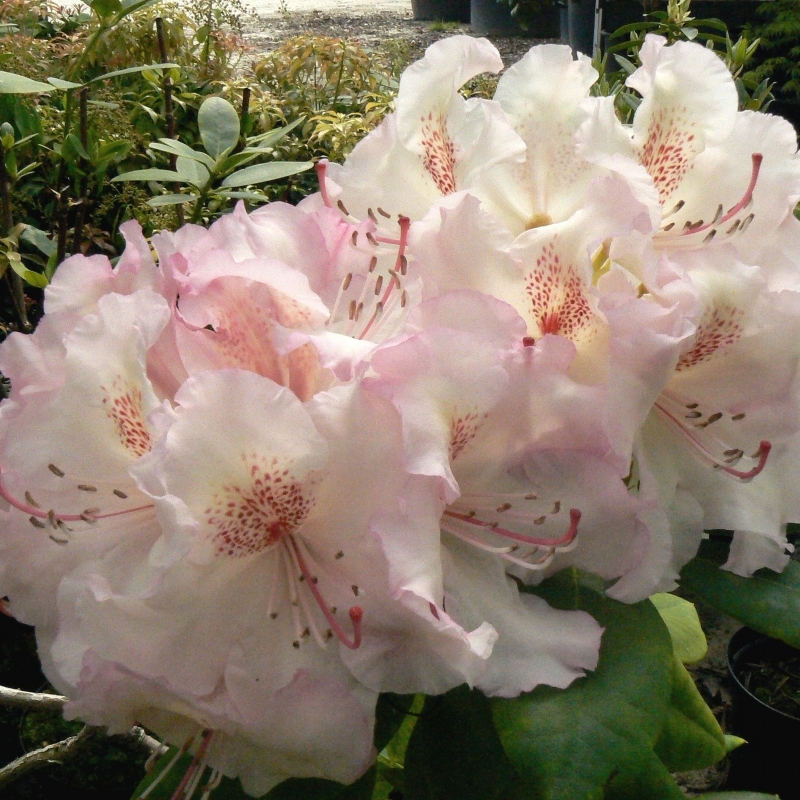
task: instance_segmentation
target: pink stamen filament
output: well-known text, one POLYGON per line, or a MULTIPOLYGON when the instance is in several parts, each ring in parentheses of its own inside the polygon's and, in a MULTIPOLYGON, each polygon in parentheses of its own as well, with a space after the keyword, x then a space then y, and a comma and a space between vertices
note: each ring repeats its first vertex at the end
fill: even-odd
POLYGON ((329 208, 332 208, 332 204, 327 189, 326 181, 328 161, 327 159, 320 159, 315 166, 315 171, 316 171, 320 188, 320 192, 324 205, 329 208))
POLYGON ((752 469, 745 471, 736 469, 721 461, 702 444, 678 419, 659 403, 655 403, 655 407, 670 421, 674 424, 683 435, 701 454, 704 458, 711 462, 714 466, 741 480, 749 480, 757 476, 765 467, 772 446, 770 441, 764 440, 760 442, 758 454, 758 463, 752 469))
MULTIPOLYGON (((154 503, 105 514, 54 514, 52 518, 56 521, 69 522, 86 521, 87 517, 92 520, 104 519, 154 508, 154 503)), ((51 518, 50 512, 31 506, 20 501, 9 493, 2 481, 2 470, 0 470, 0 496, 15 508, 29 515, 42 519, 47 519, 51 518)))
POLYGON ((755 153, 751 155, 752 161, 752 168, 750 182, 744 194, 739 202, 735 205, 722 217, 718 220, 704 225, 687 229, 681 235, 685 236, 703 232, 713 227, 717 227, 724 224, 735 216, 747 206, 751 201, 753 192, 757 182, 763 158, 762 153, 755 153))
POLYGON ((567 532, 559 539, 554 540, 528 536, 504 529, 495 523, 486 522, 470 516, 453 511, 445 510, 444 515, 454 518, 466 523, 490 530, 494 533, 507 538, 540 547, 558 547, 569 544, 574 540, 577 535, 581 512, 577 509, 570 509, 570 526, 567 532))
POLYGON ((193 743, 195 738, 196 734, 192 734, 190 738, 186 740, 180 749, 178 749, 172 758, 154 781, 138 796, 137 800, 144 800, 157 786, 162 780, 171 770, 182 756, 186 753, 193 743))
POLYGON ((174 794, 172 795, 171 800, 181 800, 185 789, 199 767, 202 771, 206 766, 201 763, 210 744, 214 733, 212 729, 205 729, 202 733, 202 738, 196 754, 190 765, 179 784, 174 794))
POLYGON ((350 639, 334 617, 317 586, 314 579, 293 537, 289 536, 287 540, 299 567, 304 577, 304 581, 317 603, 332 631, 343 644, 350 649, 354 650, 360 648, 362 637, 362 629, 363 609, 358 606, 354 606, 349 609, 349 614, 353 627, 353 640, 350 639))
MULTIPOLYGON (((408 234, 410 226, 410 219, 401 215, 399 219, 400 233, 400 237, 397 256, 395 264, 394 273, 390 275, 387 287, 380 302, 380 307, 385 308, 391 294, 395 288, 400 289, 399 279, 395 276, 401 272, 401 267, 407 244, 408 234)), ((370 319, 358 338, 363 339, 367 334, 378 317, 378 307, 377 304, 370 319)))

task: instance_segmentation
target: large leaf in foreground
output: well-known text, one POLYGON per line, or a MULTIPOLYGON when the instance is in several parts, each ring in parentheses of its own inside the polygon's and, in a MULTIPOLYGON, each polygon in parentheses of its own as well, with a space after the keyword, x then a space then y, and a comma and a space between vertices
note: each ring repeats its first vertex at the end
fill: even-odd
POLYGON ((573 570, 565 570, 538 587, 537 592, 557 608, 588 610, 605 629, 598 668, 563 691, 543 686, 514 700, 496 699, 491 702, 496 727, 508 757, 525 783, 525 789, 509 797, 542 800, 599 800, 605 798, 640 800, 681 800, 683 795, 654 751, 665 725, 671 704, 673 651, 670 635, 654 606, 648 601, 629 606, 606 598, 580 585, 573 570))
POLYGON ((489 701, 479 692, 462 686, 442 696, 429 697, 411 735, 405 755, 404 800, 453 800, 458 797, 473 800, 494 800, 501 797, 504 790, 518 781, 494 729, 489 701))
POLYGON ((751 578, 743 578, 718 567, 727 560, 728 548, 727 543, 711 540, 702 541, 698 555, 681 570, 680 583, 695 595, 721 611, 739 620, 757 631, 782 640, 794 647, 800 648, 800 564, 791 560, 781 574, 767 569, 758 570, 751 578))

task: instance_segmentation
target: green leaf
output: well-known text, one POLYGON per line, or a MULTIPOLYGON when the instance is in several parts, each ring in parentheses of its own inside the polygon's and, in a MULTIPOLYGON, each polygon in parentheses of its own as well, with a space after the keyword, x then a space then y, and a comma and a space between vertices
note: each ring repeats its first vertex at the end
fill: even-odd
POLYGON ((280 179, 307 170, 313 166, 313 162, 271 162, 250 166, 228 175, 221 183, 226 187, 240 187, 280 179))
POLYGON ((631 606, 604 597, 579 584, 575 570, 567 569, 537 587, 536 592, 556 608, 586 610, 605 628, 597 670, 574 682, 566 691, 543 686, 516 699, 492 699, 493 718, 506 753, 526 785, 519 797, 534 797, 538 800, 623 800, 681 800, 683 795, 653 750, 664 728, 669 711, 672 691, 673 648, 669 633, 654 606, 648 600, 631 606))
POLYGON ((697 556, 686 565, 681 572, 680 581, 681 585, 714 607, 762 633, 782 640, 794 647, 800 647, 800 563, 791 560, 781 574, 767 569, 758 570, 751 578, 744 578, 719 568, 727 560, 728 544, 712 540, 703 540, 697 556))
POLYGON ((201 189, 207 185, 211 176, 209 170, 199 161, 181 156, 176 159, 176 169, 183 182, 187 182, 201 189))
POLYGON ((726 752, 729 753, 747 743, 748 742, 740 737, 729 734, 725 734, 724 737, 725 742, 726 752))
POLYGON ((39 82, 17 74, 8 72, 0 71, 0 94, 27 94, 53 92, 53 87, 47 83, 39 82))
POLYGON ((218 190, 214 192, 216 196, 234 199, 240 199, 249 200, 255 202, 269 202, 269 198, 267 195, 249 191, 240 191, 218 190))
POLYGON ((150 169, 135 170, 121 174, 113 178, 111 182, 134 181, 140 181, 183 182, 179 173, 175 171, 155 168, 148 168, 150 169))
POLYGON ((669 593, 660 593, 650 597, 651 602, 655 605, 668 629, 671 636, 676 655, 684 663, 694 663, 700 661, 706 656, 708 649, 707 641, 704 633, 694 604, 684 599, 669 593))
POLYGON ((196 197, 190 194, 164 194, 149 199, 146 204, 154 208, 181 204, 196 200, 196 197))
POLYGON ((493 725, 489 702, 480 692, 461 686, 442 696, 428 698, 411 735, 405 755, 405 797, 409 800, 453 800, 458 797, 473 800, 494 800, 518 781, 514 770, 504 752, 493 725))
POLYGON ((37 288, 45 288, 49 282, 45 275, 28 269, 23 265, 17 253, 7 253, 6 256, 13 271, 29 284, 37 288))
POLYGON ((93 83, 124 75, 144 72, 148 70, 163 69, 178 67, 179 65, 173 62, 166 62, 162 63, 152 64, 127 68, 113 71, 97 77, 87 83, 93 83))
POLYGON ((700 695, 692 678, 676 655, 673 660, 671 703, 664 728, 655 747, 655 752, 671 772, 703 769, 716 763, 725 757, 727 750, 724 734, 711 711, 700 695))
POLYGON ((120 0, 90 0, 92 1, 87 3, 98 15, 102 19, 106 19, 111 17, 115 14, 122 10, 123 6, 120 0))
POLYGON ((208 154, 215 160, 234 148, 238 141, 240 130, 238 114, 232 105, 221 97, 209 97, 202 104, 198 113, 198 123, 203 144, 208 154))
POLYGON ((65 80, 54 77, 48 77, 46 81, 54 87, 61 90, 67 90, 81 88, 83 84, 65 80))
POLYGON ((287 135, 292 130, 305 121, 305 117, 300 117, 290 124, 247 139, 248 150, 253 149, 261 150, 271 147, 287 135))
POLYGON ((213 169, 216 162, 205 153, 194 149, 180 141, 166 138, 162 138, 156 143, 149 144, 150 149, 156 150, 196 160, 206 165, 209 169, 213 169))
POLYGON ((26 225, 20 236, 20 239, 32 245, 47 257, 48 257, 57 250, 56 244, 49 237, 46 232, 30 225, 26 225))

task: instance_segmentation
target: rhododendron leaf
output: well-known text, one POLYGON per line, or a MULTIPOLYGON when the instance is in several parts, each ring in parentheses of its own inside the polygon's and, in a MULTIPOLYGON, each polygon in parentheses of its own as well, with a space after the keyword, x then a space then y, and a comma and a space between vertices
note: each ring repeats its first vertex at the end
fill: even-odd
POLYGON ((727 544, 707 539, 702 544, 698 555, 683 568, 680 578, 681 585, 709 604, 760 632, 782 640, 794 647, 800 647, 800 564, 791 560, 781 574, 767 569, 758 570, 751 578, 744 578, 719 568, 725 563, 728 552, 727 544))
POLYGON ((702 629, 696 609, 693 603, 669 593, 654 594, 650 599, 659 612, 671 635, 676 656, 684 663, 694 663, 703 659, 708 651, 708 647, 705 635, 702 629))
POLYGON ((262 183, 286 177, 309 169, 313 166, 312 162, 285 162, 281 161, 254 165, 237 171, 228 176, 221 182, 224 187, 238 187, 262 183))
POLYGON ((229 102, 219 97, 211 97, 203 102, 198 113, 198 124, 203 144, 208 154, 215 159, 219 159, 225 152, 231 150, 237 143, 240 131, 239 119, 236 110, 229 102))
POLYGON ((515 772, 501 745, 493 726, 489 702, 480 692, 461 686, 443 695, 428 698, 411 736, 405 758, 405 800, 451 800, 455 798, 468 798, 472 800, 493 800, 518 782, 515 772))
POLYGON ((673 679, 671 703, 664 728, 655 748, 656 753, 670 771, 681 771, 703 769, 724 758, 727 751, 724 734, 711 711, 700 695, 690 675, 676 656, 673 661, 672 675, 673 679))
POLYGON ((549 800, 579 800, 599 798, 666 800, 683 796, 654 751, 668 719, 672 689, 673 650, 669 633, 653 605, 648 600, 631 606, 606 599, 581 585, 573 569, 563 571, 536 589, 554 607, 587 610, 605 627, 597 669, 564 691, 542 686, 513 700, 494 699, 491 705, 497 730, 507 755, 525 781, 525 792, 518 794, 549 800))

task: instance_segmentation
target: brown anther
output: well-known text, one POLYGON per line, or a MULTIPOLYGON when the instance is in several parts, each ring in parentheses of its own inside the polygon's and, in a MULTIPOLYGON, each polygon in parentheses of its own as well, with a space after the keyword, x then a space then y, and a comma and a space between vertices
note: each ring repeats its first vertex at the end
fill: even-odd
POLYGON ((90 516, 92 516, 100 513, 100 509, 96 507, 92 507, 90 508, 84 509, 83 514, 90 516))
POLYGON ((67 533, 71 533, 72 529, 67 526, 66 525, 62 520, 57 520, 57 526, 62 532, 67 533))
POLYGON ((78 490, 89 492, 96 492, 98 488, 92 485, 84 484, 80 484, 77 486, 78 490))
POLYGON ((278 613, 276 612, 271 612, 269 615, 271 619, 275 620, 278 616, 278 613))
POLYGON ((754 214, 751 214, 743 220, 740 227, 740 231, 743 232, 747 229, 752 222, 754 218, 754 214))
POLYGON ((705 424, 709 425, 717 421, 722 418, 723 414, 720 412, 716 412, 709 416, 705 424))
POLYGON ((348 316, 350 320, 354 320, 357 306, 357 302, 355 299, 350 301, 348 316))
POLYGON ((298 581, 300 582, 304 582, 305 580, 305 576, 304 574, 300 574, 298 577, 298 581))
POLYGON ((401 255, 400 260, 400 270, 401 274, 405 276, 407 274, 408 264, 408 260, 405 255, 401 255))
POLYGON ((63 545, 68 543, 68 540, 64 539, 60 539, 56 537, 51 534, 49 538, 56 543, 63 545))
POLYGON ((400 304, 401 308, 405 307, 407 303, 407 292, 403 289, 401 296, 400 304))
POLYGON ((377 297, 380 293, 382 288, 383 282, 383 276, 379 275, 376 280, 375 285, 374 293, 377 297))
POLYGON ((339 609, 335 606, 332 606, 330 610, 332 614, 336 614, 338 610, 339 609))
POLYGON ((47 519, 53 529, 57 528, 57 523, 54 510, 50 509, 47 515, 47 519))
POLYGON ((301 635, 301 638, 306 638, 310 636, 310 630, 307 626, 303 631, 301 635))
POLYGON ((685 408, 690 409, 694 409, 698 408, 699 404, 699 403, 694 402, 692 403, 686 404, 685 408))
POLYGON ((118 489, 114 489, 113 492, 116 496, 122 499, 127 499, 128 495, 124 492, 118 489))
POLYGON ((30 492, 26 490, 24 494, 27 504, 35 508, 41 508, 41 506, 35 501, 30 492))
POLYGON ((670 231, 675 225, 675 224, 676 223, 672 222, 664 226, 662 230, 666 232, 670 231))
POLYGON ((701 412, 697 411, 693 411, 686 415, 685 416, 686 419, 696 419, 702 417, 703 415, 701 412))
POLYGON ((741 221, 737 219, 733 223, 726 231, 726 235, 730 235, 736 232, 741 225, 741 221))
POLYGON ((349 216, 349 212, 346 207, 342 201, 343 200, 338 200, 337 202, 337 206, 342 213, 346 216, 349 216))
POLYGON ((317 576, 312 576, 311 580, 314 585, 318 584, 319 580, 317 576))
POLYGON ((474 510, 469 510, 466 515, 466 516, 470 518, 474 518, 476 515, 476 511, 474 510))
POLYGON ((341 550, 337 552, 334 557, 338 560, 344 557, 344 553, 341 550))
POLYGON ((357 246, 358 242, 358 231, 354 230, 351 237, 351 243, 353 246, 357 246))
POLYGON ((300 642, 296 640, 294 641, 293 641, 292 645, 295 649, 299 649, 300 647, 300 642))
POLYGON ((348 273, 345 278, 342 285, 342 290, 345 291, 349 288, 353 276, 352 273, 348 273))
POLYGON ((46 524, 39 519, 33 516, 28 518, 32 525, 37 528, 42 529, 46 528, 46 524))
POLYGON ((370 262, 368 271, 371 273, 375 270, 376 266, 377 266, 378 260, 377 256, 372 256, 370 262))
POLYGON ((379 244, 371 232, 366 232, 366 237, 370 243, 374 246, 376 246, 379 244))
POLYGON ((561 508, 561 502, 557 500, 554 504, 553 508, 550 513, 553 514, 557 514, 560 512, 561 508))
POLYGON ((325 633, 324 638, 325 641, 329 641, 333 637, 333 633, 331 629, 327 629, 325 633))
POLYGON ((380 207, 376 207, 379 214, 387 219, 391 217, 391 214, 387 212, 380 207))
POLYGON ((730 418, 734 421, 740 421, 740 420, 745 418, 745 413, 741 413, 734 415, 730 418))
POLYGON ((512 508, 512 504, 507 502, 496 508, 497 513, 498 512, 503 512, 508 510, 512 508))
POLYGON ((717 223, 722 217, 724 213, 724 209, 722 204, 720 204, 714 217, 711 222, 712 225, 717 223))
POLYGON ((378 221, 376 216, 372 209, 373 208, 368 208, 367 213, 370 219, 371 219, 376 225, 378 221))
POLYGON ((383 302, 379 301, 376 305, 375 309, 375 313, 376 317, 382 315, 384 308, 383 302))
POLYGON ((351 589, 356 597, 359 595, 359 589, 357 585, 353 585, 352 584, 351 589))
POLYGON ((707 233, 703 240, 703 244, 705 244, 709 242, 715 237, 716 233, 716 229, 711 229, 708 234, 707 233))
POLYGON ((355 315, 354 317, 354 321, 358 321, 358 320, 363 309, 364 305, 363 303, 359 303, 356 309, 355 315))
POLYGON ((539 499, 537 495, 533 493, 529 493, 524 496, 524 499, 529 500, 534 500, 539 499))
POLYGON ((546 520, 546 516, 540 516, 533 520, 534 524, 539 525, 543 524, 546 520))
POLYGON ((48 469, 55 475, 60 478, 64 477, 65 473, 55 465, 51 463, 48 465, 48 469))
POLYGON ((90 515, 86 514, 81 514, 80 517, 82 520, 90 524, 96 523, 97 519, 94 517, 90 515))

